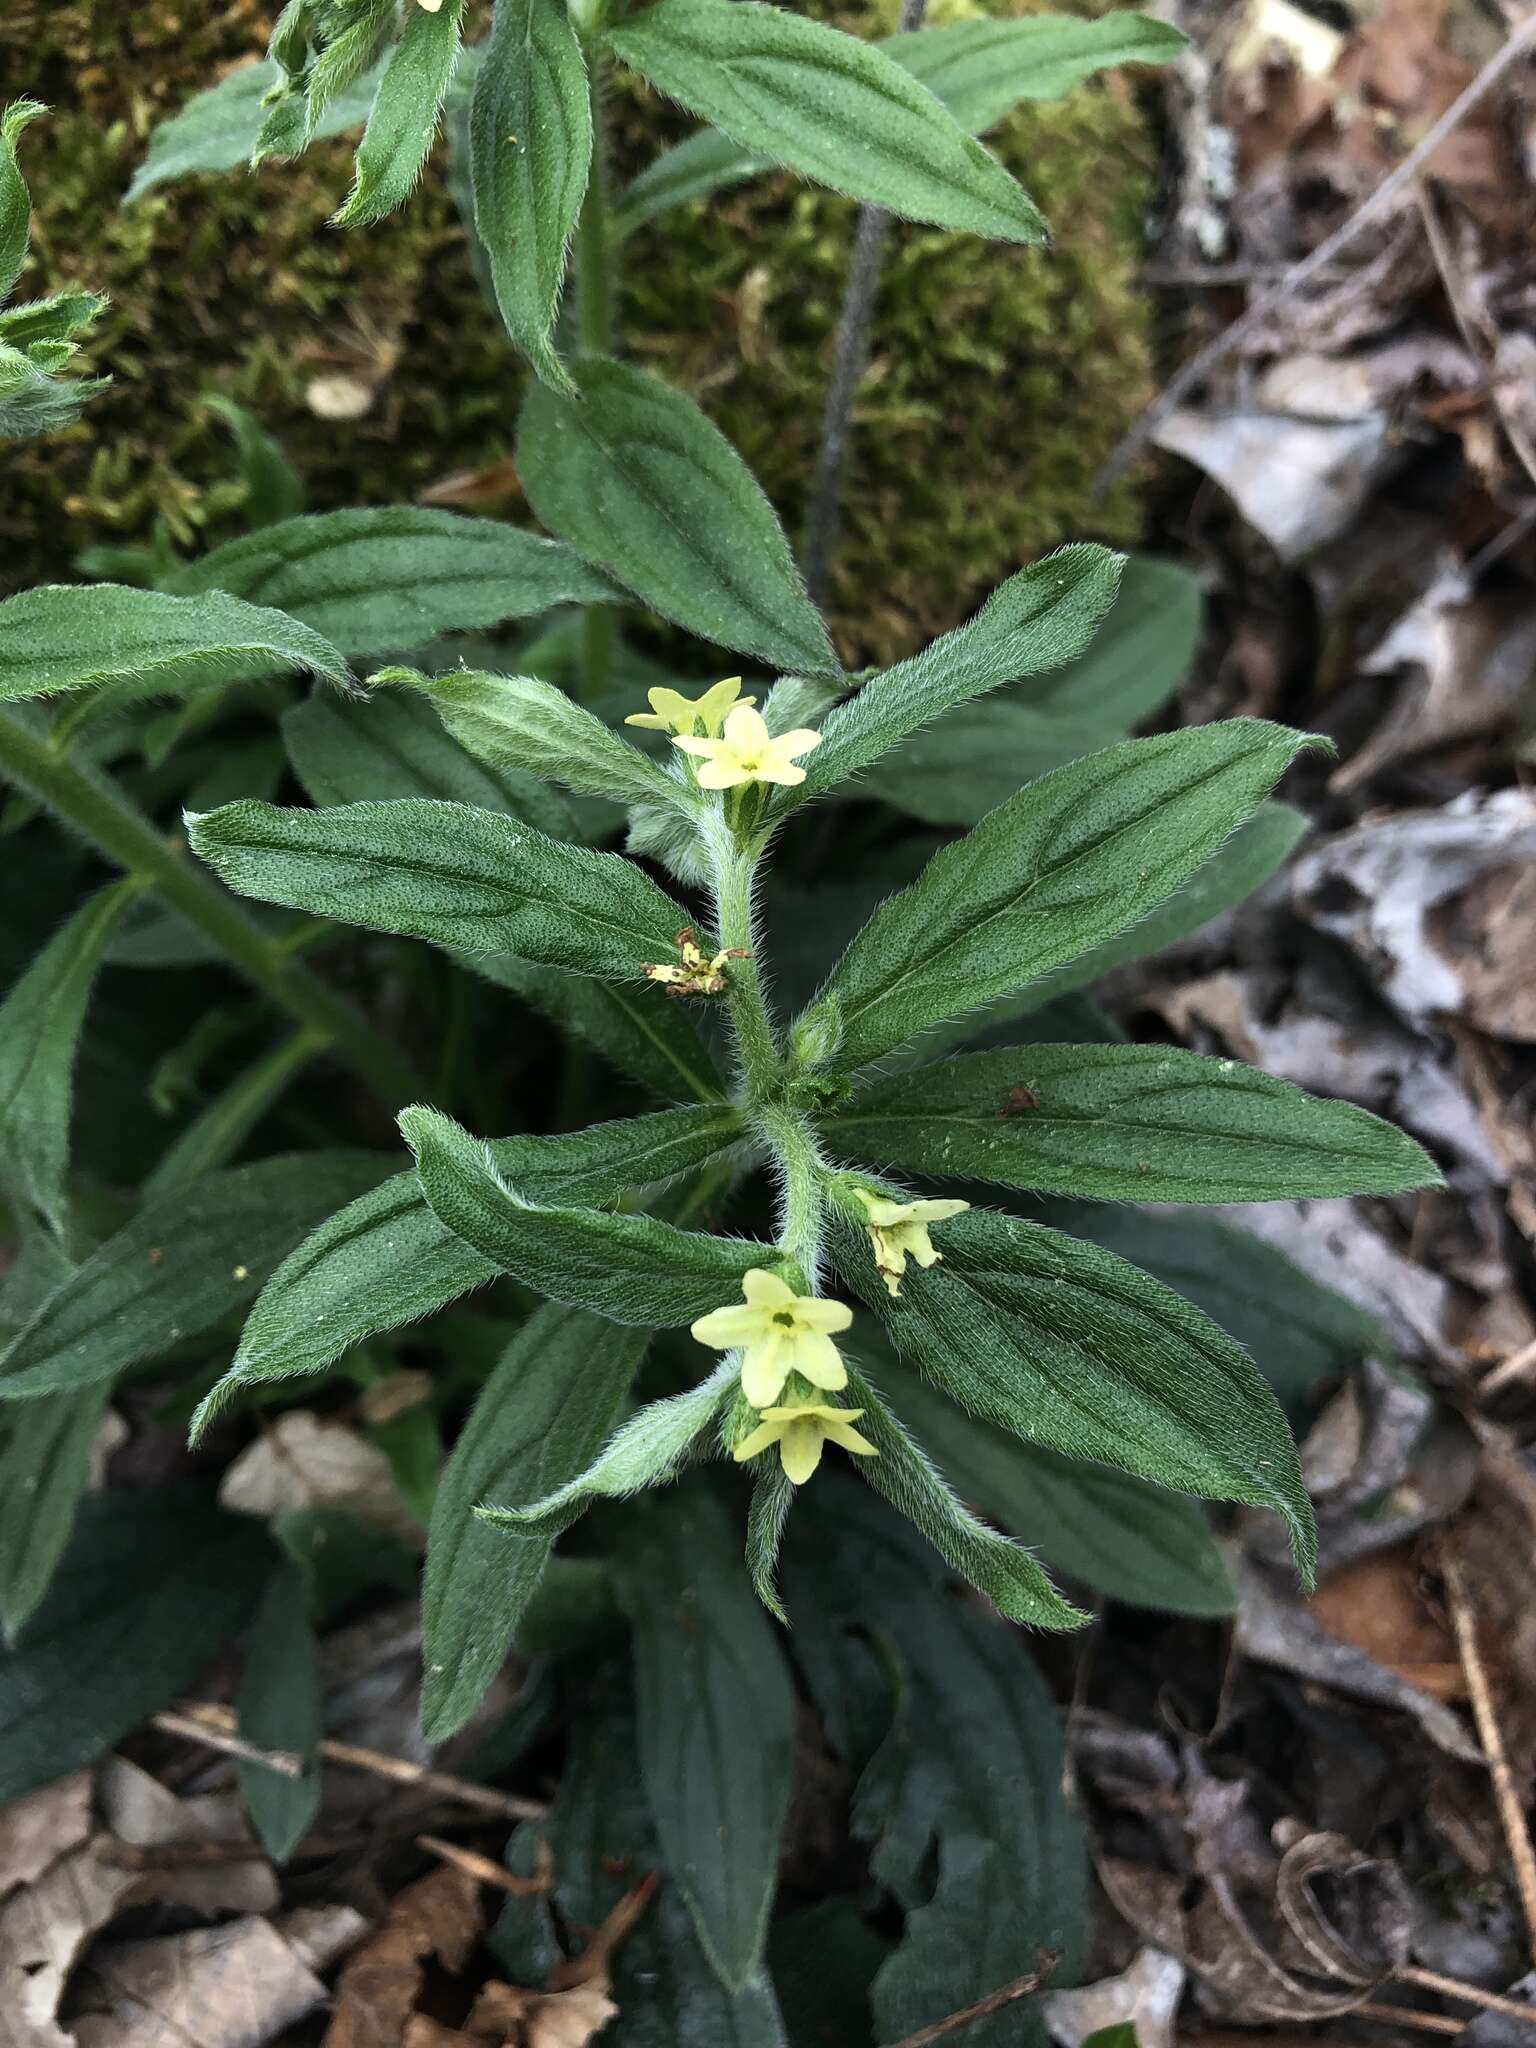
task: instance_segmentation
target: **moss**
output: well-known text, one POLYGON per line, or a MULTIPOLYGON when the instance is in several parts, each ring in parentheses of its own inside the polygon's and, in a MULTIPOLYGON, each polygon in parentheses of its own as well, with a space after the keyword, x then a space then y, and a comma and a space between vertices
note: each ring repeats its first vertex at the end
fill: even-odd
MULTIPOLYGON (((488 468, 510 451, 521 376, 479 295, 438 167, 403 216, 367 233, 341 234, 324 223, 349 182, 346 145, 325 145, 299 165, 190 181, 121 211, 117 201, 150 128, 202 84, 263 45, 268 20, 251 0, 199 14, 159 0, 10 0, 0 32, 0 68, 55 107, 23 144, 40 222, 25 292, 72 280, 111 291, 114 302, 88 353, 117 380, 81 426, 14 455, 0 512, 0 549, 16 582, 60 573, 84 544, 142 536, 159 514, 183 547, 220 537, 238 524, 227 437, 200 401, 212 389, 247 401, 291 451, 318 506, 400 500, 453 470, 488 468), (308 379, 339 361, 389 364, 374 409, 358 422, 324 423, 305 404, 308 379)), ((1149 313, 1134 280, 1155 157, 1148 130, 1123 82, 1111 79, 1058 106, 1024 107, 992 141, 1043 207, 1057 237, 1051 252, 1011 249, 897 223, 891 232, 869 376, 859 398, 831 611, 850 660, 885 658, 952 624, 1017 563, 1070 535, 1130 541, 1140 533, 1134 483, 1095 503, 1090 478, 1149 389, 1149 313)), ((634 353, 695 393, 761 476, 793 535, 799 531, 855 209, 847 202, 777 176, 735 189, 640 232, 626 249, 625 319, 634 353)), ((688 122, 629 80, 616 93, 619 162, 633 168, 688 122)))

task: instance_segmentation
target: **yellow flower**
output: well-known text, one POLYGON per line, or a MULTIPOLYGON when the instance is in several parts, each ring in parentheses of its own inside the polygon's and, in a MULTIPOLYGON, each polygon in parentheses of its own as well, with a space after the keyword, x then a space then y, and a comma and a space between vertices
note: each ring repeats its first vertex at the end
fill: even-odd
POLYGON ((417 0, 417 4, 425 11, 434 14, 441 10, 443 0, 417 0))
POLYGON ((810 729, 799 729, 773 738, 760 714, 745 703, 734 708, 725 719, 723 738, 676 735, 672 744, 704 762, 697 772, 697 782, 704 789, 723 790, 747 784, 770 782, 792 787, 805 781, 805 770, 795 765, 795 757, 810 751, 821 743, 822 734, 810 729))
POLYGON ((942 1255, 933 1247, 927 1225, 943 1221, 966 1211, 970 1205, 962 1200, 945 1199, 898 1203, 859 1188, 856 1192, 866 1208, 875 1261, 890 1295, 898 1298, 908 1256, 925 1269, 941 1261, 942 1255))
POLYGON ((668 996, 676 998, 717 996, 726 992, 728 983, 723 970, 729 960, 751 958, 751 953, 743 949, 723 949, 707 959, 698 944, 694 928, 686 927, 675 940, 680 956, 680 964, 642 963, 640 973, 662 987, 668 996))
POLYGON ((842 1409, 827 1405, 804 1404, 766 1409, 758 1426, 736 1446, 733 1456, 737 1462, 746 1461, 777 1443, 784 1472, 794 1485, 804 1484, 820 1464, 825 1442, 830 1440, 854 1456, 877 1456, 879 1451, 853 1425, 863 1417, 863 1409, 842 1409))
POLYGON ((720 1308, 694 1322, 690 1332, 700 1342, 720 1350, 744 1349, 741 1382, 747 1401, 755 1408, 766 1409, 779 1397, 792 1371, 819 1388, 833 1392, 847 1385, 847 1371, 830 1335, 847 1329, 854 1318, 844 1303, 797 1295, 778 1275, 764 1269, 751 1269, 743 1277, 744 1303, 720 1308))
MULTIPOLYGON (((670 688, 652 688, 647 693, 652 710, 647 714, 632 714, 623 721, 628 725, 677 734, 714 736, 719 734, 727 714, 738 701, 742 678, 734 677, 718 682, 696 699, 691 699, 670 688)), ((755 697, 740 698, 741 707, 755 706, 755 697)))

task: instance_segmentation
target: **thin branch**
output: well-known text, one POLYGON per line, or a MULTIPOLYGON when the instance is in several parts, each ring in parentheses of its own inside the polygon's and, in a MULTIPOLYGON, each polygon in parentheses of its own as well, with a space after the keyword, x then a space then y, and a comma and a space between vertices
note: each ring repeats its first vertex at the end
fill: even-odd
POLYGON ((1241 316, 1185 363, 1119 444, 1096 480, 1096 490, 1106 490, 1150 441, 1165 417, 1280 306, 1330 264, 1417 179, 1422 170, 1459 126, 1522 57, 1536 47, 1536 15, 1523 22, 1404 159, 1329 237, 1274 284, 1255 296, 1241 316))
POLYGON ((1459 2000, 1499 2014, 1536 2029, 1536 2006, 1485 1990, 1476 1985, 1417 1966, 1404 1966, 1394 1971, 1394 1980, 1432 1992, 1449 1999, 1459 2000))
POLYGON ((980 2000, 904 2037, 890 2048, 925 2048, 980 2019, 991 2015, 1041 1989, 1054 1971, 1061 1958, 1056 1952, 1044 1951, 1035 1970, 988 1994, 980 2000))

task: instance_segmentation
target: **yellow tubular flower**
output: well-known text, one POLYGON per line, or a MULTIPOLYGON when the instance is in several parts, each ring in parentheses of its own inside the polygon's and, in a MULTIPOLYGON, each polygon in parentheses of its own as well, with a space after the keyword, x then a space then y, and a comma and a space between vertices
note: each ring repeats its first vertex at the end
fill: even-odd
MULTIPOLYGON (((735 677, 719 681, 695 700, 669 688, 652 688, 647 693, 651 713, 630 715, 624 721, 627 725, 685 735, 718 736, 728 713, 740 696, 741 677, 735 677)), ((750 707, 756 704, 755 696, 740 698, 741 706, 750 707)))
POLYGON ((970 1205, 962 1200, 945 1199, 898 1203, 859 1188, 857 1192, 868 1214, 868 1225, 876 1265, 891 1297, 900 1296, 902 1274, 909 1255, 920 1267, 929 1268, 943 1259, 930 1240, 928 1225, 946 1220, 966 1211, 970 1205))
POLYGON ((697 783, 704 789, 723 790, 751 783, 773 783, 792 787, 805 781, 805 770, 795 765, 795 757, 809 752, 821 743, 822 734, 810 729, 800 729, 775 737, 770 735, 762 715, 745 703, 734 708, 725 719, 722 738, 677 735, 672 744, 702 761, 697 771, 697 783))
POLYGON ((759 1425, 736 1446, 733 1455, 737 1462, 748 1460, 777 1443, 783 1470, 794 1485, 804 1484, 818 1468, 827 1440, 855 1456, 878 1456, 878 1449, 853 1426, 865 1412, 861 1409, 842 1409, 827 1405, 804 1404, 766 1409, 759 1425))
POLYGON ((693 1323, 691 1333, 699 1342, 720 1350, 743 1349, 741 1383, 747 1401, 755 1408, 766 1409, 778 1398, 793 1371, 818 1388, 834 1392, 847 1384, 847 1371, 831 1336, 851 1326, 853 1312, 843 1303, 798 1295, 777 1275, 764 1269, 751 1269, 743 1277, 744 1303, 716 1309, 693 1323))

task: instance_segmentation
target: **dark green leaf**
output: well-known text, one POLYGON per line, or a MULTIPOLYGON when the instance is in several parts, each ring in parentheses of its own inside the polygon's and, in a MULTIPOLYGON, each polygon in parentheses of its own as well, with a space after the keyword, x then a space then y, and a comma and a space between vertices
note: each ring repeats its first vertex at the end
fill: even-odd
POLYGON ((749 0, 661 0, 609 30, 609 40, 620 56, 659 89, 745 147, 822 184, 911 218, 1016 242, 1043 242, 1046 228, 1036 208, 1003 167, 960 127, 936 98, 882 51, 815 20, 749 0))
POLYGON ((1022 1188, 1094 1198, 1172 1202, 1232 1202, 1399 1192, 1439 1182, 1439 1172, 1420 1146, 1398 1129, 1352 1104, 1322 1100, 1252 1067, 1161 1045, 1031 1045, 953 1058, 877 1082, 835 1113, 824 1126, 837 1154, 914 1173, 962 1176, 1022 1188))
POLYGON ((1307 738, 1263 721, 1238 720, 1122 744, 1057 770, 991 813, 965 838, 941 850, 914 884, 886 902, 850 946, 810 1014, 834 1005, 842 1038, 835 1060, 844 1069, 860 1067, 936 1024, 1044 979, 1133 925, 1175 892, 1254 811, 1307 738))
POLYGON ((1187 39, 1174 26, 1117 7, 1101 18, 1085 20, 1064 15, 1039 15, 1018 19, 965 19, 888 38, 880 47, 944 101, 956 120, 973 133, 984 133, 1021 102, 1062 99, 1096 72, 1128 63, 1171 63, 1187 45, 1187 39))
POLYGON ((636 865, 617 855, 570 846, 499 813, 415 799, 302 811, 244 800, 186 820, 191 845, 236 892, 348 923, 422 939, 448 948, 518 957, 582 973, 640 982, 644 963, 674 958, 676 934, 690 920, 636 865))
POLYGON ((647 1333, 618 1327, 580 1310, 547 1305, 523 1325, 479 1397, 440 1480, 432 1515, 423 1598, 422 1730, 430 1742, 442 1743, 468 1719, 502 1663, 549 1558, 550 1535, 497 1530, 472 1512, 481 1502, 539 1498, 579 1475, 614 1424, 646 1344, 647 1333))
POLYGON ((723 1098, 727 1085, 689 1018, 687 1006, 679 1002, 654 1002, 655 989, 608 983, 504 957, 470 963, 498 985, 508 989, 598 1049, 619 1071, 629 1074, 666 1100, 711 1102, 723 1098))
POLYGON ((838 666, 819 616, 807 598, 778 517, 738 454, 691 399, 635 368, 601 357, 583 357, 577 365, 580 400, 563 399, 542 385, 529 393, 519 427, 517 464, 530 501, 540 520, 663 615, 709 642, 750 653, 781 669, 834 674, 838 666))
POLYGON ((899 1352, 970 1414, 1069 1456, 1099 1461, 1186 1493, 1262 1506, 1281 1514, 1290 1531, 1300 1573, 1309 1578, 1315 1559, 1315 1532, 1294 1446, 1278 1403, 1244 1352, 1200 1312, 1136 1268, 1078 1239, 1008 1216, 975 1209, 943 1225, 943 1263, 925 1271, 908 1268, 899 1298, 889 1297, 873 1262, 867 1234, 840 1220, 835 1241, 839 1266, 867 1306, 876 1311, 899 1352))
POLYGON ((874 796, 926 824, 971 826, 1033 779, 1120 739, 1122 732, 1086 717, 1070 717, 1023 702, 992 698, 961 705, 935 725, 881 758, 853 788, 858 797, 874 796))
MULTIPOLYGON (((145 159, 135 172, 124 198, 129 204, 156 187, 197 172, 230 170, 247 162, 255 152, 266 114, 265 97, 282 80, 278 65, 265 60, 237 69, 211 88, 194 96, 177 114, 153 129, 145 159)), ((366 121, 381 74, 376 70, 359 79, 329 105, 312 138, 318 141, 360 126, 366 121)), ((293 149, 305 147, 302 116, 298 122, 293 149)))
POLYGON ((7 1801, 93 1760, 184 1691, 238 1630, 252 1605, 272 1558, 260 1524, 220 1513, 199 1489, 170 1487, 88 1498, 49 1594, 25 1628, 20 1645, 0 1658, 0 1801, 7 1801))
POLYGON ((555 1300, 587 1308, 623 1324, 649 1326, 685 1324, 740 1296, 740 1279, 750 1268, 777 1264, 775 1249, 764 1244, 683 1231, 650 1215, 541 1204, 514 1186, 487 1146, 441 1113, 420 1106, 401 1113, 399 1125, 415 1156, 421 1189, 438 1220, 496 1267, 555 1300))
POLYGON ((796 1745, 797 1710, 782 1652, 736 1553, 729 1515, 708 1487, 695 1483, 630 1510, 626 1543, 613 1562, 633 1630, 641 1771, 666 1865, 686 1899, 701 1941, 724 1985, 739 1992, 759 1974, 796 1745))
POLYGON ((615 234, 622 237, 679 206, 706 197, 726 185, 738 183, 774 167, 772 160, 746 151, 716 129, 704 127, 658 157, 630 183, 616 209, 613 224, 615 234))
POLYGON ((249 1301, 289 1251, 321 1217, 375 1184, 391 1165, 381 1155, 353 1152, 307 1152, 231 1168, 153 1199, 48 1296, 0 1357, 0 1400, 90 1388, 157 1357, 175 1343, 202 1333, 249 1301))
POLYGON ((182 594, 222 590, 254 603, 276 606, 329 638, 347 654, 361 658, 418 650, 441 633, 485 629, 562 603, 613 603, 623 595, 565 545, 509 525, 428 507, 398 506, 332 512, 288 519, 226 544, 179 570, 171 586, 182 594))
POLYGON ((0 604, 0 700, 7 701, 90 687, 116 686, 117 695, 164 694, 250 674, 254 668, 311 672, 344 689, 351 685, 350 671, 336 648, 312 629, 280 611, 254 605, 215 590, 191 598, 113 584, 38 586, 0 604))
POLYGON ((0 1629, 11 1643, 44 1595, 68 1542, 90 1471, 91 1456, 110 1390, 103 1385, 80 1395, 62 1395, 9 1407, 0 1417, 0 1629))
POLYGON ((290 1558, 268 1577, 248 1639, 237 1704, 241 1737, 260 1748, 300 1756, 306 1765, 303 1776, 290 1777, 249 1762, 239 1766, 240 1789, 262 1847, 277 1863, 286 1861, 318 1814, 321 1792, 318 1769, 322 1703, 319 1650, 304 1571, 290 1558))
POLYGON ((412 191, 427 160, 458 54, 464 0, 444 0, 440 8, 430 12, 418 6, 408 8, 403 31, 384 70, 357 153, 354 189, 335 219, 336 226, 351 227, 373 223, 402 204, 412 191))
POLYGON ((479 71, 470 114, 471 168, 476 229, 488 256, 497 304, 509 334, 542 376, 566 391, 571 385, 550 341, 565 273, 567 248, 587 185, 592 149, 591 116, 586 71, 579 41, 564 0, 497 0, 492 30, 479 71))
POLYGON ((228 424, 235 438, 246 495, 241 510, 246 526, 254 530, 303 515, 307 499, 303 482, 279 446, 248 410, 228 398, 213 395, 206 400, 207 406, 228 424))

